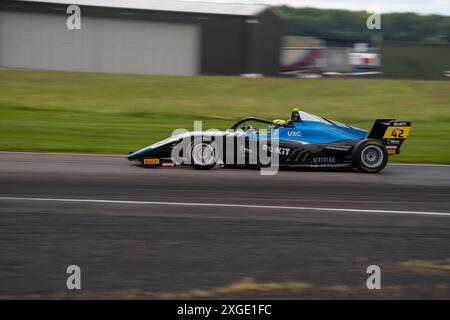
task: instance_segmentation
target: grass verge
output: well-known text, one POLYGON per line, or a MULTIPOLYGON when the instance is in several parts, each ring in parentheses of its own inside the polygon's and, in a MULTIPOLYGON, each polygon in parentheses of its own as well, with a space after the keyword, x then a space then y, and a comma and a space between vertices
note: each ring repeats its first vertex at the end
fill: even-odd
POLYGON ((450 81, 389 80, 373 79, 311 79, 307 80, 271 78, 253 79, 234 77, 183 77, 36 71, 14 70, 0 70, 0 150, 18 150, 64 152, 111 153, 123 154, 167 137, 177 128, 193 130, 193 120, 203 120, 203 129, 225 129, 235 120, 250 115, 271 119, 289 117, 291 107, 298 106, 308 112, 363 128, 369 129, 376 118, 394 118, 413 121, 412 134, 402 148, 402 154, 391 159, 398 162, 450 163, 450 81))

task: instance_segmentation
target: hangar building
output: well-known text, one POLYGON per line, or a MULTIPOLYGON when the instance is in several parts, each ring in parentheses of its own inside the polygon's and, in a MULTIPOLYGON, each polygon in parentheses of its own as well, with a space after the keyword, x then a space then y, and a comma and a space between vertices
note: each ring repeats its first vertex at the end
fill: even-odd
POLYGON ((0 5, 0 67, 80 71, 158 74, 183 75, 261 73, 267 75, 278 75, 282 27, 282 21, 275 11, 266 5, 234 4, 161 0, 20 0, 10 1, 1 0, 0 5), (66 12, 69 5, 78 5, 81 10, 81 30, 69 30, 65 24, 70 15, 66 12))

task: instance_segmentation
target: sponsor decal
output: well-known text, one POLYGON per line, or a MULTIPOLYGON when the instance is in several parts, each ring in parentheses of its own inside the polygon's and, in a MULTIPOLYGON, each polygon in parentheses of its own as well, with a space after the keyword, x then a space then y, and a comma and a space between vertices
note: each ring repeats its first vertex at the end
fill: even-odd
POLYGON ((253 149, 245 147, 244 145, 240 145, 239 148, 240 152, 243 153, 247 152, 248 153, 253 153, 253 149))
POLYGON ((245 147, 245 145, 243 144, 239 144, 238 149, 239 147, 239 153, 248 153, 250 154, 254 152, 254 150, 250 148, 245 147))
POLYGON ((387 153, 390 155, 392 155, 396 154, 396 149, 387 149, 387 153))
POLYGON ((344 167, 348 168, 349 166, 349 164, 343 163, 334 163, 336 164, 330 163, 326 163, 322 164, 310 164, 309 167, 314 168, 325 168, 323 167, 330 168, 340 168, 344 167))
POLYGON ((301 137, 302 134, 301 131, 293 131, 291 130, 287 132, 287 135, 290 137, 301 137))
POLYGON ((174 167, 176 166, 175 163, 171 162, 163 162, 161 165, 164 167, 174 167))
POLYGON ((387 139, 387 144, 394 145, 400 145, 401 141, 399 140, 395 140, 387 139))
POLYGON ((336 157, 313 157, 312 161, 311 162, 315 164, 326 163, 336 163, 336 157))
POLYGON ((289 154, 291 150, 290 148, 282 147, 274 147, 266 145, 263 145, 263 150, 267 152, 268 151, 272 153, 278 154, 281 155, 289 155, 289 154))
POLYGON ((147 165, 156 165, 160 164, 160 159, 144 159, 144 164, 147 165))
POLYGON ((403 126, 393 127, 395 126, 389 126, 386 130, 385 134, 384 134, 383 138, 388 139, 392 138, 395 139, 404 139, 408 136, 411 129, 411 127, 403 126))
POLYGON ((387 153, 390 155, 393 155, 397 153, 398 146, 394 145, 395 146, 386 146, 387 153))

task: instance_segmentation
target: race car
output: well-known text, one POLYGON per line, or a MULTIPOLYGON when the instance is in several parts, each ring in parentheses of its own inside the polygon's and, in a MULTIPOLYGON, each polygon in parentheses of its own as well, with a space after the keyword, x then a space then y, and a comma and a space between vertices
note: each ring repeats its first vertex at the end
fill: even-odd
POLYGON ((410 121, 399 121, 392 119, 377 119, 369 133, 365 130, 321 117, 293 108, 290 120, 268 120, 251 117, 247 117, 238 121, 225 131, 194 131, 181 133, 134 152, 130 152, 126 159, 136 162, 145 167, 173 167, 177 165, 190 165, 196 169, 210 169, 217 165, 224 166, 266 167, 275 164, 280 167, 341 168, 355 168, 361 172, 368 173, 375 173, 381 171, 387 164, 389 155, 399 154, 401 145, 410 133, 411 125, 410 121))

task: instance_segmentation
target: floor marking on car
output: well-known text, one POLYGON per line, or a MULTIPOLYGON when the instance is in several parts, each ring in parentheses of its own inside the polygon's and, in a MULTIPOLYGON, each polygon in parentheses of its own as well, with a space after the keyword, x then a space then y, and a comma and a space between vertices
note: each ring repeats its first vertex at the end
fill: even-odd
MULTIPOLYGON (((91 153, 93 154, 88 153, 54 152, 44 152, 22 151, 0 151, 0 155, 3 154, 19 154, 42 155, 59 155, 82 156, 115 157, 121 157, 126 158, 127 154, 99 154, 91 153)), ((417 166, 440 167, 449 167, 450 169, 450 164, 435 164, 429 163, 431 164, 423 163, 388 163, 387 167, 388 166, 417 166)))
POLYGON ((450 216, 450 212, 413 211, 390 210, 372 209, 337 208, 310 207, 296 206, 281 206, 259 205, 237 204, 213 203, 178 202, 150 201, 115 200, 99 199, 83 199, 61 198, 46 198, 24 197, 11 197, 5 196, 0 198, 0 200, 25 201, 39 201, 62 202, 88 203, 111 204, 151 205, 185 206, 221 207, 238 208, 269 209, 290 210, 305 210, 316 211, 339 212, 377 213, 386 214, 404 214, 423 215, 446 216, 450 216))

